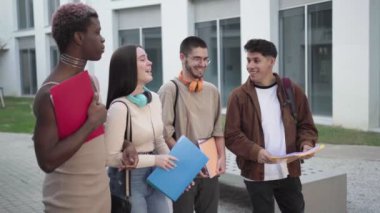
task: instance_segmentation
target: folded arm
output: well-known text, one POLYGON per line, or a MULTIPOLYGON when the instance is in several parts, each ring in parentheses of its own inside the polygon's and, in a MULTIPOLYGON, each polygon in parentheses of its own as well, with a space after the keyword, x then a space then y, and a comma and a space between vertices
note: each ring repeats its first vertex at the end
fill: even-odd
POLYGON ((54 110, 54 108, 50 99, 49 87, 44 87, 36 95, 33 108, 36 119, 36 121, 33 138, 37 160, 40 167, 44 172, 50 173, 69 159, 77 152, 84 142, 89 134, 105 121, 106 115, 105 105, 98 103, 98 95, 95 94, 87 113, 88 117, 84 124, 75 132, 71 135, 61 140, 59 139, 54 110))

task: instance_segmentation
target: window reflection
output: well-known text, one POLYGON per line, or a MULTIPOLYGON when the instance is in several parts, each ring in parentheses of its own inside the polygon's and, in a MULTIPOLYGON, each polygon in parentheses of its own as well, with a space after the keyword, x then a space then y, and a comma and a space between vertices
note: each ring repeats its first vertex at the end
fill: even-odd
POLYGON ((223 106, 226 106, 228 99, 229 94, 233 89, 241 84, 241 64, 240 31, 240 18, 221 20, 220 22, 221 30, 220 28, 221 46, 221 72, 222 100, 223 106))
POLYGON ((142 30, 143 38, 143 43, 142 45, 145 49, 146 53, 147 53, 149 58, 152 62, 153 63, 152 68, 153 80, 147 84, 147 87, 151 90, 157 92, 163 82, 162 63, 162 49, 161 28, 159 27, 155 28, 146 28, 142 30))
POLYGON ((151 90, 157 92, 163 82, 162 63, 162 46, 161 27, 155 27, 151 28, 136 29, 120 30, 119 33, 119 45, 137 44, 143 46, 150 60, 153 63, 152 68, 153 80, 146 86, 151 90), (139 41, 141 37, 141 42, 139 41))
POLYGON ((218 79, 217 48, 217 28, 216 21, 209 21, 207 22, 196 23, 195 26, 196 35, 203 39, 206 43, 208 47, 208 49, 209 59, 213 62, 208 65, 208 66, 204 76, 205 80, 210 82, 213 83, 217 88, 219 84, 218 79))
POLYGON ((26 37, 28 38, 23 38, 19 39, 19 48, 20 46, 19 53, 21 82, 22 94, 25 95, 32 95, 36 93, 37 89, 36 66, 35 50, 34 39, 33 37, 26 37))
POLYGON ((308 95, 312 111, 314 115, 328 116, 332 116, 332 2, 326 2, 307 6, 280 11, 280 70, 283 76, 287 76, 296 82, 305 90, 308 95), (307 27, 307 37, 305 37, 305 7, 307 11, 306 23, 307 27), (304 59, 307 52, 307 60, 304 59), (304 44, 307 40, 307 45, 304 44))
POLYGON ((218 21, 212 21, 196 23, 195 28, 196 35, 202 38, 207 43, 208 47, 209 58, 212 62, 208 66, 208 68, 205 74, 205 79, 218 87, 221 94, 221 98, 222 106, 225 107, 230 93, 233 89, 241 84, 241 65, 240 42, 240 18, 233 18, 231 19, 226 19, 218 21), (218 29, 219 27, 219 35, 217 35, 218 29), (219 41, 220 46, 217 45, 219 41))
POLYGON ((60 5, 60 0, 47 0, 48 8, 47 12, 48 14, 47 13, 48 19, 48 25, 51 25, 52 16, 55 11, 60 5))
POLYGON ((280 11, 280 31, 282 38, 280 42, 280 46, 279 50, 280 54, 280 69, 282 75, 288 77, 305 89, 305 39, 304 16, 304 7, 300 7, 284 11, 280 11))
POLYGON ((34 26, 33 4, 33 0, 17 0, 18 24, 18 29, 22 29, 33 28, 34 26))
POLYGON ((332 115, 332 11, 331 2, 308 6, 308 21, 309 43, 309 56, 308 61, 309 83, 309 97, 313 113, 317 115, 330 116, 332 115))

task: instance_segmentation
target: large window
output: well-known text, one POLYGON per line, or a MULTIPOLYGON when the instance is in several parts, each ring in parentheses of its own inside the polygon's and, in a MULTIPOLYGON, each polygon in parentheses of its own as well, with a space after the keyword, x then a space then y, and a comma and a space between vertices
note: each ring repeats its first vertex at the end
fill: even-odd
POLYGON ((240 42, 240 18, 233 18, 231 19, 227 19, 212 21, 196 23, 195 28, 196 35, 205 40, 208 46, 209 55, 211 62, 206 72, 205 77, 207 81, 211 82, 217 86, 221 92, 221 96, 222 106, 225 107, 227 103, 228 97, 232 89, 240 85, 241 81, 241 65, 240 42))
POLYGON ((301 7, 280 12, 281 21, 280 29, 282 37, 281 43, 280 54, 280 69, 282 72, 282 74, 290 78, 296 82, 305 90, 305 34, 304 13, 304 9, 305 8, 301 7))
POLYGON ((47 9, 48 25, 51 25, 52 16, 55 11, 60 5, 60 0, 46 0, 47 2, 47 9))
POLYGON ((50 68, 52 73, 54 67, 58 64, 59 58, 59 51, 55 41, 51 35, 50 33, 48 36, 49 44, 50 60, 50 68))
POLYGON ((217 45, 217 21, 211 21, 207 22, 195 23, 196 32, 197 36, 201 37, 206 43, 208 47, 208 50, 209 58, 211 62, 208 66, 204 76, 206 80, 212 83, 216 86, 218 87, 219 83, 218 76, 218 66, 217 45))
POLYGON ((323 116, 332 116, 332 2, 326 2, 307 6, 280 11, 280 53, 281 57, 280 66, 280 70, 283 75, 291 78, 303 87, 308 95, 313 114, 323 116))
POLYGON ((36 93, 37 89, 36 66, 36 55, 35 51, 34 38, 32 37, 25 37, 27 38, 22 38, 18 39, 19 43, 19 49, 20 71, 22 95, 32 95, 36 93))
POLYGON ((59 51, 57 46, 50 46, 50 62, 51 72, 53 72, 54 67, 58 64, 59 58, 60 54, 59 56, 59 51))
POLYGON ((33 0, 17 0, 17 5, 18 25, 18 29, 22 29, 33 28, 34 26, 33 4, 33 0))
POLYGON ((140 46, 140 30, 138 29, 131 29, 129 30, 121 30, 119 33, 119 45, 134 44, 139 44, 140 46))
POLYGON ((147 86, 150 90, 154 91, 158 91, 163 82, 162 65, 162 46, 161 31, 161 27, 156 27, 152 28, 145 28, 122 30, 119 31, 119 45, 132 44, 137 44, 143 46, 153 64, 152 67, 153 79, 147 86))

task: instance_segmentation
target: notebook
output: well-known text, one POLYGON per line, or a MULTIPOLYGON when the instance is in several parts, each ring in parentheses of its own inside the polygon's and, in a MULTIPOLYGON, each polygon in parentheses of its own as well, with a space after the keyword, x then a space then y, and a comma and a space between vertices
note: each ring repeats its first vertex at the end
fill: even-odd
POLYGON ((181 136, 169 154, 175 156, 178 160, 175 168, 168 171, 158 167, 148 176, 147 181, 150 185, 160 191, 172 200, 176 201, 180 195, 184 192, 186 188, 205 165, 207 163, 208 159, 200 150, 196 145, 191 142, 187 137, 181 136))
MULTIPOLYGON (((53 103, 54 107, 55 115, 59 138, 63 139, 77 131, 87 120, 87 113, 88 109, 93 97, 94 93, 91 80, 89 75, 87 71, 84 71, 64 81, 59 84, 54 86, 50 89, 51 99, 53 103)), ((101 125, 96 129, 87 137, 86 142, 104 133, 104 127, 105 126, 101 125)))
POLYGON ((208 158, 209 159, 206 165, 206 170, 208 174, 209 177, 211 178, 215 177, 218 173, 218 158, 217 149, 214 137, 210 137, 212 138, 198 140, 199 147, 201 150, 208 158))

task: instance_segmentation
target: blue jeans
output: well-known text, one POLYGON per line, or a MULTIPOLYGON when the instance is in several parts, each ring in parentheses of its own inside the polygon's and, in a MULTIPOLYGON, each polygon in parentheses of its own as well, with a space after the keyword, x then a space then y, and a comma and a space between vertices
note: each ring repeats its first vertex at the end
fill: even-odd
POLYGON ((170 200, 163 194, 157 190, 148 185, 146 181, 147 178, 151 173, 153 169, 151 166, 147 168, 140 168, 131 170, 131 195, 130 199, 132 206, 131 213, 168 213, 172 212, 172 204, 170 200))

